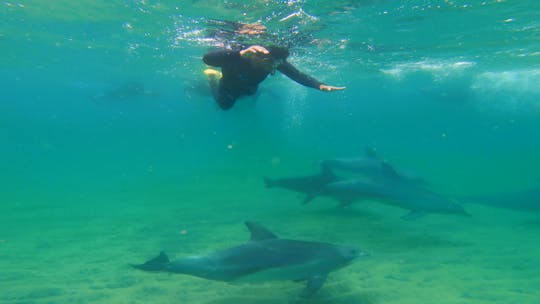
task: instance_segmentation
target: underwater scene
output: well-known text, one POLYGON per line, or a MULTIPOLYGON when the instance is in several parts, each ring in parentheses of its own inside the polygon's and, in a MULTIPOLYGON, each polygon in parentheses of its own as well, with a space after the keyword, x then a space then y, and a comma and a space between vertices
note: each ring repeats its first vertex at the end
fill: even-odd
POLYGON ((415 304, 421 303, 540 304, 540 0, 417 0, 401 1, 379 0, 224 0, 77 0, 0 0, 0 304, 91 303, 199 303, 203 304, 292 303, 415 304))

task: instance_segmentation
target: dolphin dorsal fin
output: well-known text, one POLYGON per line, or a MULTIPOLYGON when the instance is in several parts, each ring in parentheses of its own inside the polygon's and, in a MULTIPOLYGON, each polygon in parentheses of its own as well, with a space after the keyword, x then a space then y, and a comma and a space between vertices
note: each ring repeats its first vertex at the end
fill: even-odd
POLYGON ((392 178, 396 179, 400 178, 400 176, 393 167, 389 164, 385 162, 382 162, 381 165, 382 170, 389 176, 392 178))
POLYGON ((251 241, 258 241, 270 239, 274 239, 278 238, 277 236, 266 228, 259 224, 252 222, 250 222, 246 221, 245 224, 249 230, 251 234, 250 242, 251 241))
POLYGON ((381 159, 380 158, 374 147, 371 147, 369 146, 365 148, 365 153, 366 157, 377 160, 381 159))
POLYGON ((336 176, 332 170, 329 166, 321 166, 321 171, 320 176, 330 180, 334 180, 337 179, 336 176))

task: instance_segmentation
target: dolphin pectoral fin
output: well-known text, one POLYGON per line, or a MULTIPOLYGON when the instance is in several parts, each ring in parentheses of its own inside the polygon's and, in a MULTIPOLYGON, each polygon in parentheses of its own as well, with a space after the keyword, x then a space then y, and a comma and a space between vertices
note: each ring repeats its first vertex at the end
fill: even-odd
POLYGON ((313 276, 308 279, 306 287, 302 292, 300 295, 301 297, 306 298, 310 297, 316 292, 320 289, 326 280, 328 274, 324 273, 326 274, 318 274, 313 276))
POLYGON ((158 256, 142 264, 129 264, 134 268, 146 271, 161 271, 166 269, 166 265, 169 264, 169 259, 166 254, 162 251, 158 256))
POLYGON ((415 220, 420 218, 424 216, 425 214, 425 212, 418 210, 412 210, 407 214, 401 217, 404 220, 415 220))

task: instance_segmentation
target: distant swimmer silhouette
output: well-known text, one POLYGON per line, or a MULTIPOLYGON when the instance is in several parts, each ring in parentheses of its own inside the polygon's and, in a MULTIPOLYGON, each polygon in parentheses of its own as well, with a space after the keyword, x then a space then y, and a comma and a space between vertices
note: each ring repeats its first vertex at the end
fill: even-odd
POLYGON ((253 45, 240 50, 221 50, 210 52, 204 55, 203 60, 208 65, 221 68, 221 72, 214 69, 207 69, 203 72, 210 78, 210 86, 214 97, 221 109, 226 110, 231 109, 238 98, 247 95, 253 95, 257 90, 259 85, 269 74, 273 74, 277 70, 298 83, 305 86, 328 92, 345 89, 345 87, 337 87, 324 84, 316 79, 301 72, 286 60, 289 55, 288 49, 283 47, 273 46, 264 47, 259 45, 253 45))
POLYGON ((108 90, 103 93, 98 94, 92 97, 95 101, 106 100, 123 100, 121 101, 132 100, 138 98, 155 98, 159 96, 159 94, 152 90, 145 88, 144 84, 136 81, 129 81, 115 88, 108 90))

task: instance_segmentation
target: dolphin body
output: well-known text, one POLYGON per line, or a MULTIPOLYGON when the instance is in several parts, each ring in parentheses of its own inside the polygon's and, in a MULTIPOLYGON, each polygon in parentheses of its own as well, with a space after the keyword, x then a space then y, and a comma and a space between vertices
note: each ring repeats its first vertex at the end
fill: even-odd
POLYGON ((484 195, 460 197, 460 200, 468 203, 484 205, 499 208, 523 211, 528 212, 540 212, 540 187, 520 191, 495 195, 484 195))
MULTIPOLYGON (((321 191, 325 185, 339 180, 339 178, 334 174, 330 168, 322 167, 320 173, 312 175, 286 178, 272 179, 264 177, 265 186, 268 188, 272 188, 277 187, 286 189, 305 194, 306 196, 303 202, 304 205, 314 199, 317 195, 321 194, 321 191)), ((340 201, 344 199, 340 197, 334 197, 340 201)))
POLYGON ((381 175, 381 166, 384 162, 375 154, 374 150, 368 148, 365 152, 365 157, 347 158, 341 158, 321 160, 319 164, 320 164, 321 168, 337 169, 340 170, 363 174, 371 177, 375 177, 381 175))
POLYGON ((123 101, 130 100, 138 98, 155 98, 160 95, 156 92, 151 90, 144 87, 142 83, 135 81, 130 81, 125 83, 118 87, 111 89, 99 94, 93 96, 93 99, 97 101, 104 100, 119 100, 123 101))
POLYGON ((378 183, 368 180, 349 180, 345 181, 340 181, 328 184, 322 189, 325 193, 354 196, 359 199, 372 199, 401 208, 410 210, 411 212, 401 218, 406 219, 415 219, 420 217, 427 213, 438 213, 449 214, 468 215, 462 206, 445 197, 434 192, 422 186, 409 183, 396 181, 392 182, 378 183))
POLYGON ((382 181, 392 179, 399 179, 402 181, 421 184, 425 184, 425 180, 421 177, 405 171, 403 170, 398 170, 389 163, 378 156, 373 148, 366 148, 364 157, 350 158, 340 158, 323 160, 319 163, 322 169, 326 168, 328 169, 346 171, 360 174, 375 181, 382 181))
POLYGON ((356 258, 367 254, 353 247, 333 245, 328 243, 281 239, 261 225, 251 222, 245 222, 247 227, 251 233, 251 239, 246 243, 205 255, 185 257, 171 261, 164 252, 143 264, 130 266, 146 271, 163 271, 173 273, 191 275, 207 279, 230 282, 241 281, 261 281, 282 280, 307 281, 306 287, 300 295, 304 297, 309 297, 322 287, 328 274, 333 271, 349 264, 356 258))

